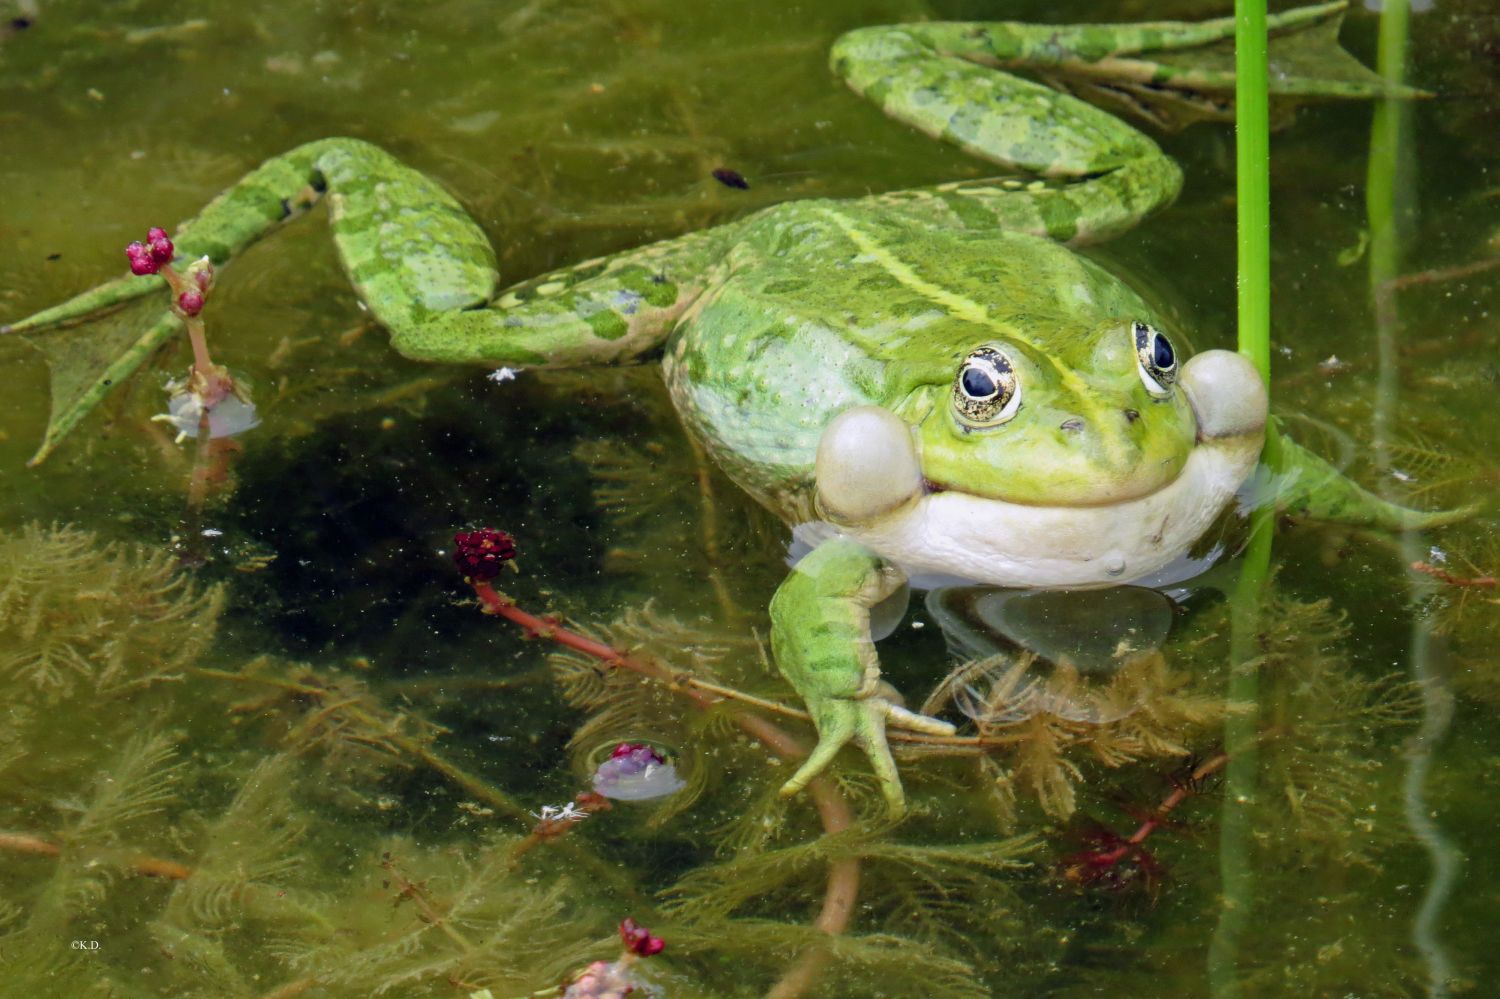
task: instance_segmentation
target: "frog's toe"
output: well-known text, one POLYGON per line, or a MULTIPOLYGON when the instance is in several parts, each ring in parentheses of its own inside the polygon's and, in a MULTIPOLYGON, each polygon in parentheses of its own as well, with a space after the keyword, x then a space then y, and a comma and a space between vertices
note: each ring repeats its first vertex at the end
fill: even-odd
POLYGON ((830 764, 840 749, 855 737, 858 720, 858 709, 853 702, 845 700, 828 701, 812 710, 819 740, 808 758, 793 776, 782 785, 780 792, 783 796, 791 796, 803 789, 830 764))
POLYGON ((892 711, 906 711, 884 701, 873 699, 862 704, 862 721, 855 739, 867 755, 890 814, 893 818, 903 815, 906 809, 903 786, 894 760, 889 748, 885 732, 886 719, 892 711))
POLYGON ((951 736, 956 734, 957 728, 950 723, 926 715, 911 711, 898 705, 887 703, 886 714, 887 725, 925 734, 943 736, 951 736))
POLYGON ((889 749, 885 732, 888 719, 908 728, 940 734, 952 734, 953 728, 945 723, 904 709, 878 697, 854 700, 840 699, 821 704, 813 713, 820 737, 817 746, 796 773, 781 788, 781 795, 790 796, 801 790, 826 768, 844 745, 853 741, 865 752, 892 816, 902 815, 906 808, 903 788, 895 762, 889 749))

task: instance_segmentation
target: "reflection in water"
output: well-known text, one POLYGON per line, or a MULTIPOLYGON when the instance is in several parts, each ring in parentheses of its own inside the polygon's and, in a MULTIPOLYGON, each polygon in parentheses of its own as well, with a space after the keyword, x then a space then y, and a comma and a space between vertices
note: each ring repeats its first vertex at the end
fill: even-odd
POLYGON ((1136 586, 1124 586, 1105 589, 1072 591, 1012 590, 983 587, 946 587, 928 592, 926 608, 941 625, 951 655, 958 660, 981 658, 1019 647, 1053 663, 1066 663, 1086 674, 1110 674, 1128 654, 1159 648, 1167 638, 1173 615, 1173 602, 1158 591, 1136 586))
MULTIPOLYGON (((1425 790, 1436 747, 1445 739, 1452 714, 1452 694, 1443 672, 1434 666, 1435 649, 1430 624, 1419 611, 1436 587, 1430 576, 1408 575, 1410 627, 1407 657, 1411 674, 1422 694, 1421 727, 1407 745, 1408 766, 1403 783, 1405 820, 1426 851, 1433 871, 1412 926, 1412 940, 1427 964, 1427 992, 1432 997, 1447 996, 1455 976, 1445 945, 1439 937, 1438 922, 1458 875, 1462 857, 1434 818, 1425 790)), ((1402 232, 1416 215, 1409 178, 1399 176, 1407 166, 1415 170, 1415 152, 1409 143, 1411 111, 1409 102, 1388 99, 1377 105, 1370 140, 1367 204, 1371 235, 1369 277, 1374 303, 1379 369, 1373 424, 1375 455, 1385 473, 1382 482, 1391 483, 1392 435, 1400 403, 1400 326, 1393 282, 1401 272, 1402 232)), ((1409 9, 1407 0, 1386 0, 1381 12, 1378 70, 1391 83, 1401 84, 1405 77, 1409 9)), ((1408 531, 1399 539, 1402 562, 1408 566, 1427 557, 1428 544, 1419 532, 1408 531)))

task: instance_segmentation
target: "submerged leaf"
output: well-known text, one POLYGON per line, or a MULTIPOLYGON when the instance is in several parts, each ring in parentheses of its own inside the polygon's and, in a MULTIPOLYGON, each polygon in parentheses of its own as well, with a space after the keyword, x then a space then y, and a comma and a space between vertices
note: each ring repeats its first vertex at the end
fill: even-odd
MULTIPOLYGON (((1086 98, 1142 118, 1161 128, 1178 129, 1202 120, 1231 121, 1234 116, 1234 42, 1231 18, 1197 25, 1204 37, 1221 27, 1220 37, 1190 45, 1138 46, 1094 60, 1072 59, 1047 68, 1043 75, 1049 80, 1086 98)), ((1346 4, 1330 3, 1288 11, 1269 19, 1268 78, 1273 117, 1278 124, 1288 124, 1298 105, 1315 100, 1426 96, 1424 92, 1385 81, 1343 48, 1338 39, 1346 4)), ((1150 37, 1146 26, 1139 26, 1144 37, 1150 37)))
POLYGON ((28 463, 32 467, 44 461, 67 435, 116 387, 123 383, 160 347, 181 330, 181 323, 153 297, 130 303, 113 312, 81 324, 19 335, 43 353, 50 371, 51 413, 43 442, 28 463))

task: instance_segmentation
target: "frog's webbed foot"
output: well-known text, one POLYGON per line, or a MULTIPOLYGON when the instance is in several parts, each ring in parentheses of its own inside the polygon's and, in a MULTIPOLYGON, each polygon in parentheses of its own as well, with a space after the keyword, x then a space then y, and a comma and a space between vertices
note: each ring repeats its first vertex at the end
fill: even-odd
MULTIPOLYGON (((333 239, 351 284, 372 316, 389 331, 394 348, 416 360, 514 367, 557 366, 627 360, 656 347, 702 289, 702 278, 736 229, 732 224, 564 268, 496 294, 498 272, 495 254, 484 231, 441 186, 374 145, 353 139, 333 138, 309 143, 267 161, 225 191, 173 235, 179 261, 205 256, 222 269, 241 251, 326 196, 333 239)), ((146 303, 164 288, 161 277, 117 278, 31 317, 0 326, 0 333, 23 336, 46 351, 52 372, 53 412, 45 443, 32 462, 39 462, 61 438, 180 327, 162 302, 146 303)))
POLYGON ((1387 501, 1351 480, 1322 458, 1282 435, 1276 453, 1269 463, 1275 478, 1275 501, 1277 508, 1295 517, 1393 532, 1437 527, 1467 518, 1477 512, 1473 506, 1447 510, 1421 511, 1387 501))
POLYGON ((828 766, 841 748, 852 742, 866 753, 891 813, 897 816, 905 811, 904 793, 898 771, 887 742, 886 729, 891 726, 934 735, 952 735, 956 731, 951 724, 909 710, 878 694, 863 698, 832 698, 809 701, 808 706, 819 735, 818 743, 808 758, 793 776, 782 785, 781 794, 790 796, 801 790, 828 766))
POLYGON ((777 592, 771 604, 773 651, 779 668, 805 700, 818 732, 818 744, 794 776, 783 785, 782 794, 793 794, 803 788, 829 765, 840 749, 852 742, 865 752, 893 815, 905 810, 903 787, 887 743, 886 728, 892 726, 938 735, 952 735, 953 725, 905 709, 894 701, 895 693, 881 681, 877 657, 870 635, 870 608, 896 591, 904 581, 900 573, 862 545, 845 538, 834 538, 820 545, 799 563, 777 592))

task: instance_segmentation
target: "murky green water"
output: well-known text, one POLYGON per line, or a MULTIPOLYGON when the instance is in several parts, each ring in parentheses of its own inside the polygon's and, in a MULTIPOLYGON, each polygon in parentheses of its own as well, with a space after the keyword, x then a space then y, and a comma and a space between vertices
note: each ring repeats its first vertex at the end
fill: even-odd
MULTIPOLYGON (((706 679, 794 703, 762 651, 787 538, 686 443, 653 367, 522 376, 509 384, 403 361, 365 329, 317 212, 250 250, 223 278, 206 315, 219 358, 253 382, 264 420, 190 510, 194 450, 149 421, 186 349, 117 394, 38 470, 23 467, 47 423, 47 369, 28 345, 5 342, 0 424, 0 994, 34 996, 529 995, 620 951, 613 927, 630 914, 668 941, 639 971, 671 996, 756 995, 810 973, 804 996, 1090 995, 1403 996, 1493 992, 1497 881, 1491 815, 1499 741, 1493 516, 1404 540, 1309 524, 1281 526, 1254 649, 1255 702, 1228 705, 1230 618, 1224 597, 1207 588, 1183 600, 1164 648, 1106 679, 1029 669, 1050 710, 1010 722, 989 754, 902 757, 915 815, 891 828, 861 757, 843 757, 830 793, 857 821, 829 838, 809 801, 775 798, 788 770, 732 721, 630 673, 605 674, 478 612, 444 554, 455 528, 489 522, 517 536, 523 573, 501 580, 518 601, 706 679), (621 804, 541 842, 529 812, 577 799, 602 748, 641 738, 673 751, 689 787, 661 805, 621 804), (1171 820, 1095 880, 1081 855, 1110 851, 1169 799, 1171 820), (855 907, 836 940, 813 927, 830 892, 855 907), (1254 749, 1217 770, 1227 723, 1252 732, 1254 749), (1407 571, 1412 560, 1434 563, 1466 586, 1407 571)), ((848 27, 924 17, 1097 20, 1220 14, 1218 4, 901 2, 820 4, 517 2, 100 5, 9 0, 0 32, 0 322, 27 315, 120 270, 120 248, 155 223, 170 228, 263 158, 328 134, 372 139, 446 184, 486 227, 509 279, 735 217, 792 196, 847 196, 978 175, 987 169, 882 118, 826 72, 826 45, 848 27), (747 192, 714 181, 716 167, 744 174, 747 192)), ((1310 108, 1273 142, 1275 408, 1294 432, 1373 487, 1427 506, 1486 501, 1497 473, 1495 245, 1500 215, 1492 174, 1500 10, 1442 3, 1411 19, 1412 80, 1443 95, 1414 107, 1398 185, 1406 281, 1382 318, 1371 305, 1364 192, 1371 111, 1362 106, 1310 108)), ((1233 342, 1233 136, 1202 125, 1163 140, 1188 177, 1178 205, 1103 252, 1177 311, 1199 348, 1233 342)), ((889 679, 918 704, 953 664, 933 612, 918 599, 880 653, 889 679)), ((1376 19, 1358 11, 1344 37, 1366 59, 1374 55, 1376 19)))

